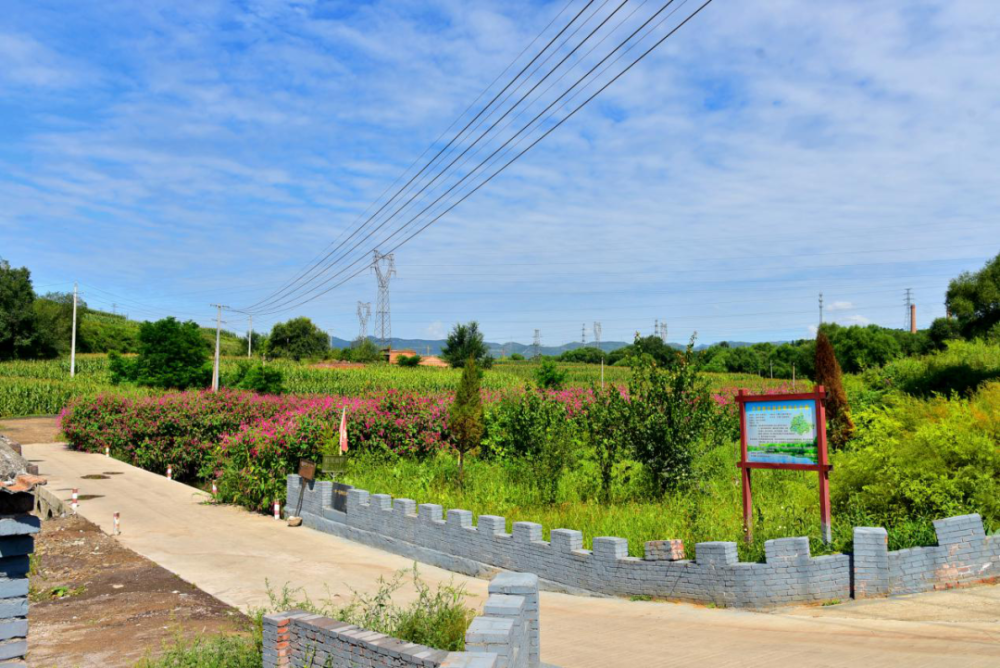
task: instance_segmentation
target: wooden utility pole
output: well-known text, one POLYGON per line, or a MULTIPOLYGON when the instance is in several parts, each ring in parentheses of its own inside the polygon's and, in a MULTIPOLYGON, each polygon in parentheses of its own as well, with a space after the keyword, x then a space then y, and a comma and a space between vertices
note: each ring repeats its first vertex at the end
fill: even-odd
POLYGON ((251 357, 252 349, 252 315, 249 315, 248 342, 248 350, 247 355, 249 359, 251 357))

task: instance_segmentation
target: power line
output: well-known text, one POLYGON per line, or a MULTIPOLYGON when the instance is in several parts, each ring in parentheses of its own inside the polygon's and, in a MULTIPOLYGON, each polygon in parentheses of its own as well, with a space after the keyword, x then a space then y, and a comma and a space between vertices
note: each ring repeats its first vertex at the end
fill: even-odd
MULTIPOLYGON (((376 233, 412 203, 420 196, 434 183, 442 176, 450 170, 456 163, 460 159, 474 147, 487 135, 495 128, 497 124, 534 92, 541 83, 565 62, 574 53, 602 27, 606 24, 608 20, 624 6, 628 0, 623 0, 623 2, 593 30, 578 44, 537 83, 523 96, 513 105, 485 131, 470 144, 450 163, 436 174, 432 179, 426 183, 413 195, 403 204, 376 226, 342 255, 328 263, 326 268, 307 282, 310 283, 314 280, 328 271, 338 263, 344 260, 363 243, 369 239, 376 233)), ((426 208, 401 226, 398 230, 385 239, 382 243, 386 242, 401 231, 411 224, 418 218, 423 215, 431 208, 437 204, 493 157, 497 152, 508 144, 539 117, 537 117, 526 126, 507 141, 484 161, 454 184, 426 208)), ((331 279, 341 274, 347 269, 356 264, 363 259, 363 255, 347 266, 345 269, 331 277, 331 279)), ((375 215, 348 238, 348 240, 374 220, 382 209, 375 215)), ((591 3, 588 3, 560 33, 560 34, 574 22, 591 3)), ((432 161, 436 160, 445 150, 449 148, 452 142, 449 142, 449 145, 442 149, 432 161)), ((322 287, 322 283, 305 294, 307 295, 313 293, 318 287, 322 287)), ((459 134, 465 131, 476 119, 473 119, 459 134)), ((405 186, 403 190, 408 188, 418 174, 405 186)), ((550 46, 559 36, 558 34, 546 47, 550 46)), ((546 50, 544 48, 532 62, 546 50)), ((517 78, 517 77, 508 84, 508 88, 517 78)), ((668 5, 675 0, 668 0, 668 5)), ((316 296, 320 296, 329 291, 326 291, 316 296)), ((522 70, 518 75, 519 76, 526 70, 522 70)), ((545 113, 551 106, 541 113, 545 113)), ((480 112, 480 116, 486 108, 485 108, 480 112)), ((501 91, 498 96, 505 92, 501 91)), ((496 100, 496 96, 495 98, 490 104, 496 100)), ((531 63, 525 68, 530 67, 531 63)), ((604 4, 608 4, 606 0, 604 4)))
MULTIPOLYGON (((434 217, 391 248, 390 253, 407 243, 488 183, 560 126, 642 60, 710 4, 712 0, 707 0, 673 28, 575 108, 498 169, 434 217)), ((605 57, 537 116, 484 160, 471 172, 461 179, 437 199, 384 240, 383 243, 395 236, 432 208, 481 167, 491 160, 515 138, 542 116, 569 92, 577 86, 647 25, 654 18, 675 0, 669 0, 663 7, 605 57)), ((363 267, 315 295, 315 288, 309 292, 312 296, 304 296, 298 302, 285 306, 285 304, 268 312, 273 313, 291 309, 320 297, 350 280, 362 272, 365 267, 363 267)), ((357 264, 363 258, 359 258, 345 267, 325 281, 324 284, 328 284, 357 264)), ((615 63, 639 42, 635 43, 616 58, 611 64, 615 63)), ((373 234, 374 230, 353 247, 350 252, 373 234)), ((654 30, 673 14, 672 12, 654 27, 654 30)), ((566 106, 582 90, 561 105, 566 106)), ((652 33, 651 29, 640 41, 652 33)), ((681 7, 688 1, 683 0, 681 7)))
MULTIPOLYGON (((475 115, 448 143, 422 168, 399 190, 388 200, 354 232, 352 234, 333 250, 326 254, 321 262, 326 259, 347 241, 372 221, 403 192, 409 185, 429 168, 442 154, 447 149, 454 144, 454 143, 485 111, 493 105, 496 101, 517 79, 521 77, 528 68, 544 53, 549 49, 552 45, 586 10, 595 0, 589 0, 581 9, 535 56, 524 68, 508 82, 500 92, 475 115)), ((265 299, 252 305, 254 307, 265 305, 278 297, 281 293, 279 292, 273 296, 265 299)), ((554 18, 553 21, 542 31, 542 35, 555 20, 554 18)), ((506 72, 517 59, 516 59, 503 71, 506 72)), ((495 79, 486 90, 488 90, 496 81, 495 79)), ((567 5, 559 15, 561 15, 569 5, 567 5)), ((481 98, 486 91, 484 90, 479 97, 481 98)), ((425 153, 431 148, 429 147, 425 149, 425 153)), ((536 37, 532 44, 539 38, 536 37)), ((455 122, 454 121, 450 127, 454 126, 455 122)), ((470 108, 476 103, 474 101, 470 108)), ((314 267, 318 266, 318 262, 314 267)), ((500 76, 504 75, 502 72, 500 76)), ((467 113, 468 110, 462 114, 467 113)), ((402 175, 397 181, 401 179, 402 175)), ((530 47, 530 45, 525 50, 530 47)), ((518 57, 519 60, 520 55, 518 57)))

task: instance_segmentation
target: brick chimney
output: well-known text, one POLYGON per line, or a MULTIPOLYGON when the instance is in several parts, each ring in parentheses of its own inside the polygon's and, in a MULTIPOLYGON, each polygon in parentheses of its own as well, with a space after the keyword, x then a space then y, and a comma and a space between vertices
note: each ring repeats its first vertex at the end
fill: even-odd
POLYGON ((910 333, 917 333, 916 316, 916 305, 911 303, 910 308, 910 333))

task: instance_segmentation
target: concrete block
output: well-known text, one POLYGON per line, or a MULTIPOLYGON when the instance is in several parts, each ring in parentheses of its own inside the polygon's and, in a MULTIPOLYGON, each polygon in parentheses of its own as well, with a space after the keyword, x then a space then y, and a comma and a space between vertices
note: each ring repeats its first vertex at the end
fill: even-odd
POLYGON ((477 523, 477 528, 480 533, 491 536, 505 533, 506 529, 506 520, 504 517, 488 515, 479 515, 477 523))
POLYGON ((696 563, 699 565, 734 565, 738 563, 738 555, 736 543, 732 542, 715 541, 713 542, 704 542, 696 544, 696 563))
POLYGON ((582 549, 583 543, 583 534, 579 531, 567 529, 555 529, 550 532, 550 543, 555 550, 559 552, 569 552, 582 549))
POLYGON ((593 554, 598 559, 606 561, 616 561, 624 558, 628 556, 627 548, 628 544, 626 539, 615 537, 595 537, 592 542, 593 554))
POLYGON ((542 540, 542 525, 531 522, 515 522, 513 525, 513 539, 515 543, 530 543, 542 540))

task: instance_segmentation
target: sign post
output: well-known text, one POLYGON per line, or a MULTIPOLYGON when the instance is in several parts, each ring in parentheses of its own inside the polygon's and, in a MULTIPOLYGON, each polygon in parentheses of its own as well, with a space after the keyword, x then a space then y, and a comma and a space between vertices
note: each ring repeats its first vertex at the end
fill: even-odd
POLYGON ((826 435, 825 389, 817 385, 811 393, 772 395, 748 395, 745 390, 739 390, 736 399, 738 403, 741 435, 740 460, 737 465, 741 470, 744 530, 747 543, 752 541, 752 502, 751 469, 803 470, 816 471, 819 475, 821 530, 823 541, 829 544, 832 540, 829 489, 829 466, 826 435))

